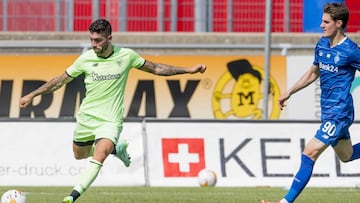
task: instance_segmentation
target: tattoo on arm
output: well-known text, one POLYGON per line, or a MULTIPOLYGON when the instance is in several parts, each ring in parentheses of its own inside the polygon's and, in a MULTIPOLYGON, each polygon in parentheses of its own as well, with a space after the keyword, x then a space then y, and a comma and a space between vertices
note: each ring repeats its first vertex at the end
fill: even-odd
POLYGON ((65 84, 71 81, 73 79, 69 77, 66 77, 63 75, 56 77, 52 79, 46 83, 41 86, 37 89, 32 92, 32 94, 36 96, 39 95, 53 92, 57 90, 63 86, 65 84))
POLYGON ((172 75, 188 73, 189 72, 185 69, 187 68, 178 67, 170 65, 164 64, 154 63, 150 61, 146 61, 143 67, 143 70, 150 72, 157 75, 168 76, 172 75))

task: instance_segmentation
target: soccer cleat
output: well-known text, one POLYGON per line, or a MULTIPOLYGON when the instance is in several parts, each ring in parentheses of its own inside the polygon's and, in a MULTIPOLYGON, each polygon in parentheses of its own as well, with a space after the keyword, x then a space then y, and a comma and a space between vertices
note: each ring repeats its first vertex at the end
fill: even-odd
POLYGON ((64 198, 62 202, 63 203, 73 203, 74 201, 73 202, 73 197, 72 196, 68 196, 64 198))
POLYGON ((127 152, 127 150, 128 144, 126 140, 121 140, 123 141, 119 141, 115 147, 116 151, 116 154, 115 154, 119 159, 123 161, 123 162, 126 167, 130 167, 129 166, 131 162, 130 160, 131 158, 127 152))

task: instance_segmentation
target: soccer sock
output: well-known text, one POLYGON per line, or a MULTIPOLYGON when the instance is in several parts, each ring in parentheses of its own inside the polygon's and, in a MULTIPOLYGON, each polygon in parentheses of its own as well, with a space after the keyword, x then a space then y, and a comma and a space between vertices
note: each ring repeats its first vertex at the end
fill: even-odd
POLYGON ((71 194, 69 195, 73 197, 73 201, 75 201, 79 196, 80 198, 80 193, 78 191, 74 190, 72 190, 71 194))
POLYGON ((93 159, 91 159, 89 165, 81 176, 77 184, 75 185, 74 190, 78 191, 79 193, 80 194, 81 194, 87 190, 87 189, 96 178, 103 164, 93 159))
POLYGON ((310 179, 312 174, 314 163, 314 161, 307 156, 306 155, 302 154, 301 159, 301 163, 299 171, 298 171, 288 192, 285 196, 284 198, 290 203, 294 202, 294 201, 302 191, 303 190, 310 179))
POLYGON ((353 145, 353 152, 351 158, 347 161, 352 161, 356 159, 360 158, 360 143, 356 143, 358 144, 353 145))

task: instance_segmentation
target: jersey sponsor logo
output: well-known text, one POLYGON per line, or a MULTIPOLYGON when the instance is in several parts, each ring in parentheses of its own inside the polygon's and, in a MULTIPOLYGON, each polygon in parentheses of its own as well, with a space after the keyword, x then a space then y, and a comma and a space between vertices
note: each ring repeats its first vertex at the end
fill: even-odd
POLYGON ((198 173, 201 169, 205 168, 204 143, 204 138, 162 138, 162 152, 164 171, 164 177, 196 177, 198 173))
POLYGON ((114 74, 100 75, 94 72, 92 72, 91 75, 94 81, 112 80, 116 80, 116 79, 120 78, 120 74, 114 74))
POLYGON ((330 64, 323 64, 321 61, 319 64, 320 69, 325 70, 331 72, 338 72, 338 67, 330 64))

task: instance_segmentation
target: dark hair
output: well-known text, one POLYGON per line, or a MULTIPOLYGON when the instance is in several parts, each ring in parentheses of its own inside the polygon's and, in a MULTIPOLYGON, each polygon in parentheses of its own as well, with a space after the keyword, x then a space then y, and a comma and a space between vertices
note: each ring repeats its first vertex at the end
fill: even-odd
POLYGON ((329 14, 331 18, 335 21, 337 20, 341 20, 343 22, 342 27, 344 30, 346 27, 348 22, 349 16, 349 11, 345 4, 343 3, 327 3, 324 7, 323 12, 329 14))
POLYGON ((88 29, 91 32, 95 32, 107 36, 111 35, 112 31, 111 25, 108 20, 103 19, 99 19, 97 20, 96 20, 92 23, 91 24, 88 29))

